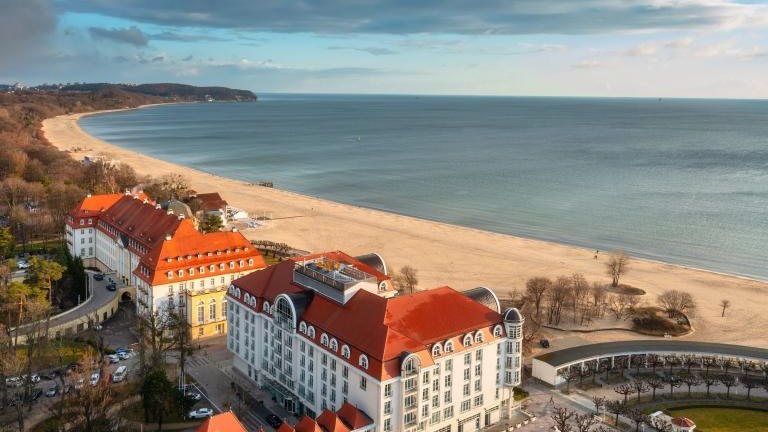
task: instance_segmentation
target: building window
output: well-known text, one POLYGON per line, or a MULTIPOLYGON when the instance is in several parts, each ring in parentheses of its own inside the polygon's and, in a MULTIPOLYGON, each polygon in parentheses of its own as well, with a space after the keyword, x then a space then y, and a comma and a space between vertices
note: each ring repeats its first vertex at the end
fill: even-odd
POLYGON ((359 362, 359 366, 363 368, 364 369, 368 369, 368 361, 367 356, 363 355, 360 355, 359 362))
POLYGON ((253 266, 254 262, 253 259, 249 259, 248 261, 248 265, 251 266, 253 266))
POLYGON ((339 351, 338 350, 338 344, 336 339, 331 339, 330 342, 330 349, 335 352, 339 351))
POLYGON ((484 339, 483 336, 482 331, 480 330, 478 330, 475 335, 475 343, 482 343, 484 339))
POLYGON ((203 336, 204 334, 204 327, 199 327, 198 332, 198 336, 203 336))
POLYGON ((197 319, 198 323, 200 323, 204 322, 205 306, 203 301, 199 301, 198 303, 197 310, 197 319))
POLYGON ((385 384, 384 391, 384 397, 390 397, 392 394, 392 389, 391 384, 385 384))
POLYGON ((480 349, 476 351, 475 356, 475 360, 477 361, 481 361, 482 359, 482 349, 480 349))
POLYGON ((329 340, 328 335, 325 333, 324 332, 321 336, 321 344, 324 346, 328 346, 329 340))
POLYGON ((179 277, 183 277, 184 275, 184 274, 183 270, 178 270, 177 274, 179 277))
POLYGON ((498 325, 494 327, 493 333, 495 337, 501 337, 502 335, 502 327, 499 325, 498 325))
POLYGON ((360 379, 360 388, 365 391, 367 387, 367 380, 365 376, 361 376, 360 379))
POLYGON ((385 418, 384 420, 384 424, 383 428, 384 432, 391 432, 392 430, 391 423, 391 419, 389 418, 385 418))
POLYGON ((341 353, 344 358, 349 359, 350 357, 350 350, 349 346, 345 345, 343 345, 342 348, 341 353))
POLYGON ((307 329, 306 323, 303 320, 299 325, 299 331, 302 333, 306 333, 307 329))
POLYGON ((226 299, 223 299, 222 302, 221 312, 222 318, 226 318, 227 316, 227 309, 228 303, 226 299))
POLYGON ((211 265, 210 264, 209 269, 210 272, 214 272, 215 270, 215 265, 211 265))
POLYGON ((464 365, 469 365, 471 362, 471 353, 466 353, 464 356, 464 365))
POLYGON ((290 328, 294 328, 294 319, 292 309, 289 301, 282 297, 279 297, 276 302, 276 315, 278 323, 286 325, 290 328))
POLYGON ((469 334, 467 334, 463 339, 463 346, 467 347, 472 345, 472 336, 469 334))
POLYGON ((215 321, 216 319, 217 312, 216 307, 216 301, 215 299, 211 299, 209 305, 209 318, 211 321, 215 321))
POLYGON ((309 338, 314 339, 315 337, 315 330, 313 326, 309 326, 307 330, 307 334, 309 338))
POLYGON ((437 343, 433 346, 432 351, 432 356, 435 357, 440 356, 442 353, 442 348, 440 344, 438 343, 437 343))
POLYGON ((467 399, 469 400, 462 401, 461 406, 461 412, 464 412, 469 410, 471 405, 471 400, 467 399))
POLYGON ((453 407, 451 406, 446 408, 443 411, 443 418, 445 419, 449 419, 453 417, 453 407))
POLYGON ((174 278, 173 277, 173 273, 172 271, 168 271, 167 273, 167 277, 170 279, 174 278))
POLYGON ((452 352, 453 352, 453 345, 452 341, 446 341, 444 347, 445 352, 449 353, 452 352))

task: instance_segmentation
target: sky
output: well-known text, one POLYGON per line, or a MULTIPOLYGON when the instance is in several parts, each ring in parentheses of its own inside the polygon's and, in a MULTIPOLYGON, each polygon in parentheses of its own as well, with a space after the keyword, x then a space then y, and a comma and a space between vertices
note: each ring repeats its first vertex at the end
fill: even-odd
POLYGON ((516 95, 553 96, 768 98, 768 5, 765 1, 725 0, 214 0, 0 0, 0 83, 121 82, 127 83, 178 82, 199 85, 223 85, 257 92, 516 95))

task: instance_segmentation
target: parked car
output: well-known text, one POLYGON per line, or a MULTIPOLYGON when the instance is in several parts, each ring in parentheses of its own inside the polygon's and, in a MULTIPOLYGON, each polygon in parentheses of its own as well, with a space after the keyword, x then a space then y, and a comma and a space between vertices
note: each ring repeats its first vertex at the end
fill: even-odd
POLYGON ((188 399, 195 401, 200 401, 202 397, 200 393, 194 392, 188 392, 190 393, 186 393, 185 397, 188 399))
POLYGON ((280 427, 284 421, 280 419, 280 418, 273 414, 268 414, 265 419, 270 426, 276 429, 280 427))
POLYGON ((25 270, 29 268, 30 268, 30 264, 26 261, 22 260, 18 260, 20 261, 17 261, 16 266, 18 269, 25 270))
POLYGON ((200 419, 209 417, 213 415, 213 409, 205 407, 201 408, 199 408, 195 410, 188 413, 187 417, 190 419, 200 419))
POLYGON ((550 343, 548 339, 541 339, 539 343, 542 348, 548 348, 550 347, 550 343))
POLYGON ((6 386, 9 387, 19 387, 23 384, 22 380, 18 377, 8 377, 10 378, 6 378, 6 386))
POLYGON ((116 283, 112 282, 106 286, 106 289, 110 291, 116 291, 116 283))
POLYGON ((118 354, 122 352, 127 352, 132 350, 129 348, 123 347, 119 347, 114 350, 116 354, 118 354))
POLYGON ((43 394, 43 393, 42 389, 38 388, 34 388, 31 393, 30 395, 31 401, 37 401, 43 394))
POLYGON ((56 386, 49 387, 45 393, 46 397, 55 397, 59 392, 59 387, 58 385, 54 385, 56 386))
POLYGON ((94 372, 93 374, 92 372, 90 379, 90 383, 92 386, 96 386, 98 383, 101 377, 100 373, 98 372, 94 372))
POLYGON ((106 355, 105 357, 110 363, 111 364, 119 363, 118 362, 122 359, 116 354, 106 355))
POLYGON ((104 279, 104 275, 101 273, 95 273, 93 276, 94 280, 99 281, 103 281, 104 279))
POLYGON ((121 360, 125 360, 128 359, 133 356, 133 351, 129 351, 123 351, 116 353, 117 357, 121 360))

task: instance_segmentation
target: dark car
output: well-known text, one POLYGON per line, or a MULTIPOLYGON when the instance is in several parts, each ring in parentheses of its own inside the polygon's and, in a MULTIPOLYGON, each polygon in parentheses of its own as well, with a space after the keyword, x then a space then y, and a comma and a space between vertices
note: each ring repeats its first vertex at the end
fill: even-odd
POLYGON ((33 389, 31 394, 30 397, 32 401, 35 401, 39 399, 43 394, 43 390, 39 388, 34 388, 36 389, 33 389))
POLYGON ((95 273, 93 277, 95 281, 103 281, 104 279, 104 275, 101 273, 95 273))
POLYGON ((550 347, 550 343, 548 339, 541 339, 540 342, 540 346, 543 348, 548 348, 550 347))
POLYGON ((265 419, 268 424, 272 427, 274 428, 278 428, 284 422, 280 418, 273 414, 268 414, 265 419))
POLYGON ((113 283, 111 283, 106 286, 107 290, 112 291, 116 291, 116 285, 113 281, 113 283))

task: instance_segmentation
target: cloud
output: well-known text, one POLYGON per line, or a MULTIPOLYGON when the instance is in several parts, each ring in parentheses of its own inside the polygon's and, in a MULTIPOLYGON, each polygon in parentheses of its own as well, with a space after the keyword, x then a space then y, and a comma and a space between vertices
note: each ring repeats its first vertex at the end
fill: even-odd
POLYGON ((193 42, 208 41, 217 42, 230 41, 230 39, 207 35, 189 34, 166 31, 163 32, 149 35, 148 38, 153 40, 157 40, 181 42, 193 42))
POLYGON ((692 29, 730 29, 748 26, 768 26, 768 6, 756 3, 747 3, 736 0, 546 0, 488 0, 481 2, 428 0, 421 2, 406 0, 375 0, 371 2, 351 2, 347 0, 312 1, 300 0, 234 0, 215 2, 200 0, 125 0, 108 2, 103 0, 61 0, 57 3, 65 11, 100 14, 154 24, 203 28, 222 28, 253 31, 334 33, 439 34, 585 34, 692 29))
POLYGON ((24 1, 13 1, 3 2, 0 12, 0 67, 19 62, 20 58, 29 53, 46 47, 46 37, 56 29, 57 21, 51 0, 26 0, 24 1))
POLYGON ((352 50, 356 51, 365 52, 369 54, 377 56, 384 55, 393 55, 399 52, 386 48, 380 47, 365 47, 361 48, 357 47, 351 47, 333 46, 328 48, 330 50, 352 50))
POLYGON ((601 68, 606 66, 606 64, 602 62, 597 60, 585 59, 572 66, 575 68, 580 69, 590 69, 601 68))
POLYGON ((136 46, 147 46, 150 38, 136 26, 132 26, 128 28, 115 28, 109 29, 97 27, 90 27, 89 31, 92 37, 98 39, 107 39, 115 42, 128 44, 136 46))
POLYGON ((656 44, 652 43, 643 43, 621 51, 620 50, 619 55, 633 57, 645 57, 652 56, 656 54, 658 50, 656 44))

